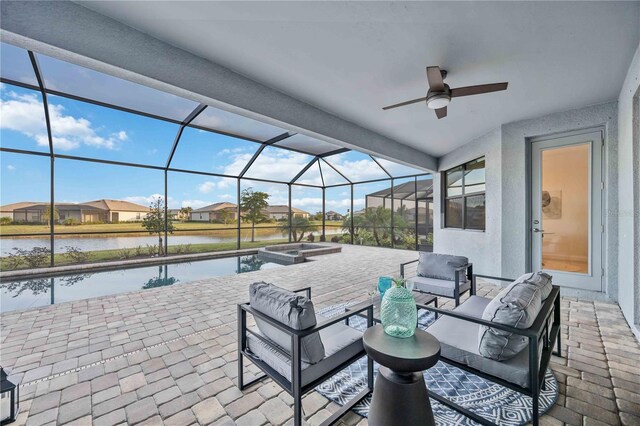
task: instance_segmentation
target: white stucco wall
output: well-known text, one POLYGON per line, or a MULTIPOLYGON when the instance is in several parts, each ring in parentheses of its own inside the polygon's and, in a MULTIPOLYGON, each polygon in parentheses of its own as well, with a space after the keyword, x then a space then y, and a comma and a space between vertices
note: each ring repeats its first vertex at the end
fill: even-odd
POLYGON ((619 303, 623 312, 629 323, 634 324, 640 324, 640 187, 640 144, 639 137, 640 129, 638 105, 638 99, 640 87, 640 45, 639 45, 631 64, 618 100, 618 212, 619 216, 618 235, 619 246, 618 257, 619 303), (634 115, 634 102, 636 106, 636 110, 634 115))
POLYGON ((438 171, 443 171, 480 157, 485 156, 486 188, 486 228, 484 232, 472 230, 463 230, 447 228, 443 228, 443 216, 441 212, 441 177, 439 173, 434 175, 434 252, 467 256, 473 264, 475 273, 497 276, 502 276, 501 253, 501 227, 502 201, 501 178, 503 166, 501 156, 501 129, 495 129, 489 133, 473 140, 464 146, 440 158, 438 167, 438 171))

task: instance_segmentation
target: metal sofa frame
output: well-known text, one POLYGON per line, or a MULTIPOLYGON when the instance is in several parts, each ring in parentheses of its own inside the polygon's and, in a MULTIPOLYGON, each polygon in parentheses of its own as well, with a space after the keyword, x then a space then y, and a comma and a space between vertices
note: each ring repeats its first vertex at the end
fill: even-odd
MULTIPOLYGON (((552 354, 561 357, 560 310, 560 290, 558 286, 554 285, 550 294, 545 301, 532 326, 527 329, 521 329, 477 318, 452 311, 421 305, 420 308, 434 312, 438 315, 450 316, 458 319, 523 336, 528 337, 529 369, 529 383, 526 387, 522 387, 474 368, 442 356, 441 360, 449 364, 528 396, 532 397, 532 426, 539 426, 539 400, 540 390, 544 388, 544 378, 552 354), (549 319, 553 313, 553 323, 549 329, 549 319), (542 351, 539 357, 539 348, 542 344, 542 351), (556 351, 552 352, 555 344, 556 351)), ((463 407, 429 390, 430 397, 483 425, 494 426, 491 422, 463 407)), ((496 280, 513 282, 513 279, 474 274, 472 278, 472 288, 476 289, 476 277, 496 280)))
MULTIPOLYGON (((268 376, 294 398, 294 426, 302 425, 302 396, 312 390, 318 385, 362 357, 367 355, 364 348, 357 354, 341 364, 327 372, 317 379, 303 386, 302 381, 302 370, 301 339, 337 323, 344 322, 350 317, 366 311, 367 327, 373 326, 373 305, 369 304, 321 322, 314 327, 303 330, 298 330, 291 328, 252 308, 249 303, 238 304, 238 386, 241 391, 268 376), (265 362, 251 355, 247 347, 247 332, 283 355, 291 359, 291 382, 265 362), (292 351, 291 355, 267 339, 247 327, 247 313, 264 321, 291 336, 292 351), (243 359, 244 355, 264 373, 264 374, 246 383, 244 382, 243 369, 243 359)), ((359 402, 363 400, 373 389, 373 361, 368 357, 367 364, 367 387, 336 412, 323 422, 322 426, 333 425, 359 402)), ((309 287, 293 291, 297 293, 306 292, 307 297, 311 300, 311 288, 309 287)))
MULTIPOLYGON (((455 305, 458 306, 460 302, 460 296, 467 291, 470 291, 470 295, 475 295, 476 291, 475 280, 472 279, 473 275, 473 263, 469 263, 454 270, 454 296, 452 297, 444 295, 427 292, 414 288, 414 291, 430 294, 440 297, 450 298, 455 300, 455 305), (470 288, 460 293, 460 274, 464 272, 467 278, 471 283, 470 288)), ((405 278, 405 266, 419 261, 419 258, 414 260, 400 264, 400 274, 401 278, 405 278)))

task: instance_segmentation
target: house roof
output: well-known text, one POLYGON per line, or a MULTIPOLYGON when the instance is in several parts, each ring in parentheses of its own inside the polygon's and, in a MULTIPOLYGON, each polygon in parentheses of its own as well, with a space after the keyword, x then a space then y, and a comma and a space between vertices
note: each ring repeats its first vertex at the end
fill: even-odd
POLYGON ((100 200, 92 201, 80 204, 98 208, 106 210, 117 211, 142 212, 149 212, 150 208, 149 207, 126 201, 106 199, 102 199, 100 200))
MULTIPOLYGON (((402 183, 393 187, 393 193, 396 200, 416 200, 416 188, 413 181, 408 182, 402 183)), ((431 177, 423 179, 419 179, 417 182, 417 197, 419 200, 429 198, 433 196, 433 181, 431 177)), ((366 195, 366 197, 385 198, 391 198, 391 188, 386 188, 366 195)))
POLYGON ((193 212, 207 212, 218 211, 224 209, 233 208, 237 208, 237 205, 233 203, 227 202, 220 202, 212 204, 193 210, 193 212))
POLYGON ((38 202, 20 202, 16 203, 11 203, 6 205, 0 206, 0 211, 5 212, 12 212, 13 210, 20 209, 33 206, 39 204, 38 202))
POLYGON ((332 210, 329 211, 324 214, 329 215, 338 215, 342 216, 343 215, 339 213, 332 210))
MULTIPOLYGON (((264 209, 263 210, 264 212, 274 214, 288 214, 289 212, 289 207, 286 205, 270 205, 264 209)), ((305 211, 295 207, 291 207, 291 212, 296 213, 309 214, 309 213, 305 211)))

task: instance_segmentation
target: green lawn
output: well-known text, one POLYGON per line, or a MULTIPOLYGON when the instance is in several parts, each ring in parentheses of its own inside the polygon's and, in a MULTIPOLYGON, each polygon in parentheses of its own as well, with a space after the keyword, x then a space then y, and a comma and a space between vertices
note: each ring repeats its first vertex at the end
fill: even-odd
MULTIPOLYGON (((55 225, 55 233, 111 232, 115 231, 136 233, 140 232, 147 233, 140 222, 135 223, 130 223, 84 224, 75 226, 55 225)), ((174 221, 174 234, 180 235, 180 231, 186 231, 198 229, 205 229, 218 230, 218 232, 223 232, 228 229, 231 233, 235 232, 238 224, 219 224, 203 222, 180 222, 174 221)), ((11 234, 46 234, 50 232, 49 226, 45 225, 12 225, 0 225, 0 236, 11 234)), ((256 224, 256 228, 263 228, 276 227, 280 226, 282 222, 269 222, 269 223, 256 224)), ((341 226, 341 222, 327 221, 326 226, 341 226)), ((312 221, 311 223, 316 226, 321 227, 322 221, 312 221)), ((246 223, 242 223, 240 227, 245 228, 250 225, 246 223)), ((109 234, 100 234, 106 236, 109 234)))

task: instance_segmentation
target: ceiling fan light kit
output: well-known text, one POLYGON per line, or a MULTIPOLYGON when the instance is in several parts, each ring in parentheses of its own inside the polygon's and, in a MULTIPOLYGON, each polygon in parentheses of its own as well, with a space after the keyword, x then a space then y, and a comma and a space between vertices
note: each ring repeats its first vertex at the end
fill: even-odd
POLYGON ((437 66, 431 66, 426 68, 427 77, 429 88, 426 97, 415 99, 384 107, 383 110, 387 110, 424 101, 426 102, 428 108, 434 110, 438 119, 443 118, 447 116, 447 107, 451 101, 451 97, 461 97, 506 90, 508 85, 508 82, 461 87, 452 89, 443 81, 447 74, 447 70, 442 70, 437 66))

